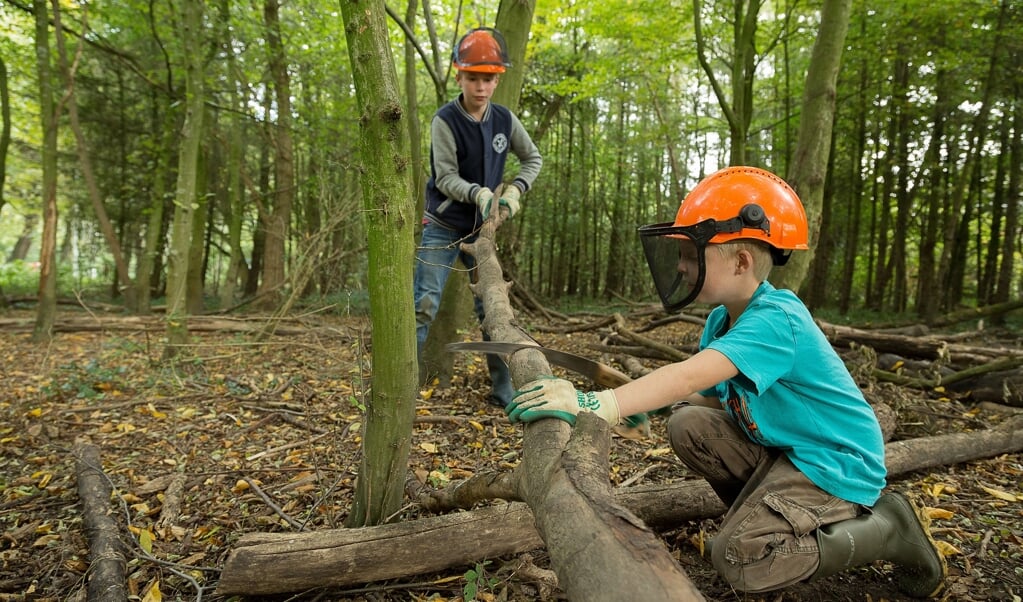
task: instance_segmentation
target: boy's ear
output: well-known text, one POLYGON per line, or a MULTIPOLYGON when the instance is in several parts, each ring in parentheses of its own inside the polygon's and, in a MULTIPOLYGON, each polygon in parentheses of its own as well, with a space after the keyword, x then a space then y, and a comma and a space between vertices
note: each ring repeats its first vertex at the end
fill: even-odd
POLYGON ((754 269, 755 265, 755 260, 752 253, 746 249, 740 249, 736 254, 736 274, 746 271, 754 269))

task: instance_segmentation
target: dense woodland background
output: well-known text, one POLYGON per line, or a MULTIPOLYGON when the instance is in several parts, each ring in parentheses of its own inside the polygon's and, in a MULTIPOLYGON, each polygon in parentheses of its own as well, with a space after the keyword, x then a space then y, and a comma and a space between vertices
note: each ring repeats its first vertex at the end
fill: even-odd
MULTIPOLYGON (((442 394, 418 387, 412 338, 411 265, 421 192, 428 171, 428 120, 456 92, 449 49, 469 27, 497 24, 507 36, 516 65, 503 77, 498 99, 515 108, 546 161, 521 213, 481 240, 480 288, 496 340, 518 340, 530 324, 515 321, 501 278, 515 281, 511 301, 546 318, 533 324, 562 336, 550 343, 571 346, 578 319, 546 308, 598 309, 589 327, 604 330, 613 307, 657 308, 636 236, 636 227, 671 219, 686 192, 703 176, 725 165, 757 164, 788 178, 807 203, 813 226, 812 252, 775 274, 771 281, 796 288, 817 315, 834 321, 956 323, 956 315, 1002 320, 1020 306, 1020 177, 1023 176, 1023 5, 1012 0, 894 1, 882 4, 848 0, 381 2, 0 0, 0 266, 7 399, 1 400, 4 474, 23 476, 3 483, 13 566, 28 567, 1 584, 12 592, 34 587, 35 574, 61 575, 50 594, 64 599, 73 582, 100 571, 79 561, 105 558, 81 530, 70 482, 106 466, 128 491, 163 471, 179 479, 189 527, 221 524, 230 532, 211 545, 155 529, 161 554, 186 556, 216 572, 238 537, 265 527, 271 530, 304 528, 272 521, 252 522, 228 480, 256 475, 282 482, 285 476, 251 463, 220 462, 219 439, 193 429, 190 405, 217 409, 202 418, 274 440, 273 422, 294 414, 307 417, 300 428, 333 436, 325 449, 346 457, 317 478, 316 497, 279 510, 310 512, 333 499, 328 518, 312 527, 364 527, 407 517, 406 471, 459 463, 448 447, 429 459, 417 458, 425 411, 445 422, 491 410, 490 428, 469 428, 489 438, 495 452, 464 461, 473 470, 509 467, 508 447, 523 450, 508 481, 534 514, 561 588, 578 599, 580 583, 609 594, 585 567, 575 569, 557 561, 567 548, 545 525, 574 524, 582 541, 611 524, 563 515, 570 506, 522 476, 547 465, 578 432, 558 420, 517 430, 494 408, 479 410, 474 399, 486 385, 471 366, 442 394), (152 417, 140 440, 122 444, 118 433, 134 432, 133 418, 152 417), (834 88, 822 56, 841 63, 834 88), (187 346, 195 355, 183 363, 165 361, 187 346), (230 321, 196 318, 197 313, 233 313, 230 321), (31 337, 24 336, 26 311, 36 313, 31 337), (100 336, 65 335, 70 329, 100 329, 100 336), (259 409, 239 413, 239 401, 257 401, 259 409), (164 447, 182 459, 168 470, 164 447), (84 308, 91 312, 87 324, 71 319, 84 308), (121 315, 104 321, 98 308, 121 315)), ((978 429, 992 422, 947 397, 942 385, 982 363, 981 369, 1018 370, 1017 327, 973 331, 1004 342, 984 352, 967 349, 968 363, 939 378, 933 365, 915 379, 896 375, 910 389, 925 390, 931 412, 956 419, 945 430, 978 429)), ((960 557, 954 598, 973 587, 974 579, 1012 590, 1019 579, 1018 552, 991 551, 994 531, 978 532, 967 524, 955 540, 976 550, 960 557)), ((993 484, 1018 486, 1018 462, 1009 454, 998 459, 993 484)), ((551 368, 526 358, 511 363, 516 382, 525 382, 551 368)), ((651 586, 661 583, 635 567, 607 578, 620 587, 628 578, 651 586)), ((295 454, 319 453, 305 433, 283 432, 295 454)), ((880 356, 863 373, 897 372, 910 365, 904 356, 882 366, 880 356)), ((901 438, 926 421, 892 403, 903 419, 901 438)), ((990 388, 998 402, 1016 392, 1003 378, 990 388)), ((129 575, 129 585, 159 582, 153 571, 129 575)), ((675 362, 689 339, 666 339, 675 362)), ((885 350, 875 334, 857 332, 876 352, 885 350)), ((950 488, 921 481, 933 499, 950 488)), ((860 599, 861 583, 850 581, 846 599, 860 599)), ((142 531, 118 537, 144 548, 142 531)), ((203 591, 191 576, 174 585, 203 591)), ((922 344, 946 350, 952 338, 922 344)))
MULTIPOLYGON (((43 111, 55 117, 56 270, 63 295, 76 291, 146 312, 164 296, 186 108, 186 57, 197 57, 203 94, 187 304, 193 313, 255 298, 277 308, 288 294, 350 303, 365 297, 367 252, 361 216, 357 103, 341 17, 335 4, 319 2, 199 3, 193 45, 187 47, 176 2, 60 3, 59 15, 48 2, 0 1, 0 51, 4 117, 1 251, 6 258, 4 293, 32 292, 45 216, 43 111), (34 16, 42 11, 42 46, 34 16)), ((538 2, 522 73, 519 114, 545 155, 545 168, 502 244, 504 270, 524 288, 550 300, 651 299, 651 289, 635 236, 637 225, 670 219, 686 191, 707 172, 740 161, 787 174, 800 124, 800 101, 822 3, 787 0, 780 2, 538 2)), ((904 2, 853 3, 837 93, 837 112, 814 261, 800 291, 813 308, 933 315, 944 311, 1005 301, 1020 296, 1019 213, 1023 126, 1021 50, 1023 7, 1012 1, 904 2)), ((409 111, 417 199, 428 164, 426 129, 433 111, 456 92, 449 66, 450 46, 468 27, 493 24, 496 3, 430 3, 424 11, 415 4, 388 7, 390 40, 409 111)))

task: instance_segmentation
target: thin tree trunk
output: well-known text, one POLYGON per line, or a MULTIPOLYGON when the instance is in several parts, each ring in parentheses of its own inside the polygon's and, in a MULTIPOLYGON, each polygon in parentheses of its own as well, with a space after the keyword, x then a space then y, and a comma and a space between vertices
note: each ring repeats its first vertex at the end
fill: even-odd
MULTIPOLYGON (((138 291, 138 302, 136 311, 141 314, 151 313, 152 290, 161 282, 157 265, 158 260, 162 255, 165 228, 166 204, 165 193, 171 167, 175 119, 175 110, 169 106, 164 106, 164 117, 159 124, 153 119, 160 136, 157 151, 156 167, 153 171, 153 181, 143 248, 136 271, 136 280, 138 291)), ((158 102, 154 95, 153 102, 158 102)))
POLYGON ((188 268, 186 290, 186 312, 190 315, 202 314, 204 308, 204 280, 205 268, 204 264, 205 250, 205 238, 207 219, 209 210, 208 187, 208 173, 210 169, 210 157, 204 151, 200 142, 199 154, 196 165, 196 186, 195 201, 192 213, 190 243, 188 250, 188 268))
POLYGON ((0 210, 1 212, 5 203, 4 188, 6 177, 6 159, 11 139, 11 119, 8 84, 8 74, 6 64, 0 56, 0 210))
POLYGON ((275 92, 277 123, 273 129, 274 171, 274 189, 267 222, 263 273, 263 277, 258 290, 266 305, 276 305, 281 297, 286 278, 286 247, 294 197, 295 185, 291 106, 291 89, 284 46, 281 37, 278 0, 264 0, 264 17, 267 36, 268 61, 275 92))
POLYGON ((194 50, 200 47, 203 4, 200 0, 179 0, 180 41, 184 50, 186 90, 185 117, 178 158, 178 174, 175 195, 175 208, 171 233, 171 243, 168 255, 168 274, 166 324, 167 328, 167 345, 164 350, 164 358, 172 358, 177 352, 177 347, 186 343, 188 335, 187 316, 187 287, 194 207, 196 199, 197 173, 200 142, 203 130, 204 102, 205 93, 202 56, 194 50))
POLYGON ((56 285, 57 277, 56 254, 57 218, 57 121, 59 106, 54 102, 53 81, 49 43, 48 18, 46 0, 34 0, 36 64, 40 90, 40 111, 43 139, 41 152, 43 177, 42 188, 43 235, 40 244, 40 263, 37 312, 32 338, 33 342, 42 342, 51 340, 56 311, 56 285))
POLYGON ((53 18, 58 59, 66 90, 65 99, 69 115, 71 128, 75 136, 80 165, 88 194, 102 234, 107 244, 116 269, 117 278, 123 287, 125 306, 134 311, 137 303, 135 285, 130 275, 120 242, 108 215, 102 199, 93 169, 93 164, 88 144, 82 132, 75 93, 75 73, 79 55, 75 59, 74 64, 69 63, 65 45, 61 19, 60 4, 58 0, 51 0, 54 13, 53 18))
POLYGON ((374 356, 374 380, 363 429, 363 452, 351 511, 345 525, 351 527, 380 524, 391 520, 402 505, 417 391, 415 326, 412 286, 415 210, 408 171, 407 124, 409 116, 403 112, 389 43, 383 2, 367 4, 352 0, 340 1, 360 112, 362 178, 366 228, 369 245, 369 288, 374 356))
POLYGON ((1008 21, 1005 17, 1009 8, 1013 3, 1009 0, 1002 0, 1000 14, 993 33, 987 72, 983 82, 979 108, 973 118, 969 135, 966 159, 962 169, 956 180, 956 185, 952 192, 951 206, 947 211, 942 241, 942 250, 938 267, 936 282, 943 293, 940 300, 941 308, 947 310, 953 307, 950 292, 954 287, 956 267, 955 263, 959 246, 968 245, 969 241, 960 238, 962 224, 965 220, 963 215, 969 211, 965 206, 967 201, 967 190, 973 180, 976 168, 985 145, 988 118, 992 107, 991 97, 998 79, 998 56, 1002 49, 1004 26, 1008 21))
POLYGON ((495 28, 501 32, 507 44, 511 67, 501 75, 501 82, 494 94, 494 101, 507 107, 514 112, 518 111, 520 98, 525 79, 525 55, 535 9, 536 0, 501 0, 495 20, 495 28))
MULTIPOLYGON (((849 19, 851 0, 825 0, 821 11, 821 23, 808 67, 797 145, 792 162, 792 171, 786 178, 801 198, 807 214, 811 250, 815 246, 818 236, 827 168, 829 162, 835 110, 835 91, 849 19)), ((812 251, 794 253, 775 284, 798 291, 808 272, 813 255, 812 251)))
POLYGON ((746 163, 746 138, 752 113, 752 84, 754 75, 755 57, 754 39, 760 5, 758 0, 735 0, 734 5, 733 36, 733 54, 730 61, 732 66, 731 79, 732 98, 730 103, 723 89, 706 54, 706 43, 703 36, 701 9, 702 0, 693 0, 694 18, 694 35, 698 60, 701 67, 708 79, 715 96, 728 124, 730 134, 729 165, 742 165, 746 163))
MULTIPOLYGON (((1017 78, 1013 87, 1014 92, 1012 136, 1009 152, 1009 178, 1006 197, 1009 201, 1006 211, 1005 230, 1002 241, 1001 262, 993 302, 1007 302, 1012 296, 1013 277, 1016 270, 1017 239, 1019 231, 1019 219, 1021 191, 1021 180, 1023 169, 1023 84, 1017 78)), ((1020 67, 1020 54, 1014 56, 1015 69, 1019 72, 1020 67)))
POLYGON ((935 94, 936 98, 932 120, 933 126, 931 131, 930 142, 923 161, 923 169, 929 170, 930 174, 927 184, 927 192, 924 222, 918 253, 918 285, 916 291, 917 314, 926 322, 937 314, 939 296, 930 292, 936 277, 936 264, 935 251, 938 240, 938 232, 940 223, 941 199, 944 190, 943 185, 941 149, 945 141, 945 124, 949 110, 951 76, 947 69, 940 69, 936 75, 935 94))

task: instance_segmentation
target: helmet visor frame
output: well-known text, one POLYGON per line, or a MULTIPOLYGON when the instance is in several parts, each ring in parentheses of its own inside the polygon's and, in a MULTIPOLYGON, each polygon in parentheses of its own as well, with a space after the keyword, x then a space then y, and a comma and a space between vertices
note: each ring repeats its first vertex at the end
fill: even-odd
MULTIPOLYGON (((668 312, 676 312, 689 305, 699 296, 706 278, 706 247, 717 234, 733 234, 749 227, 749 220, 742 216, 722 221, 710 218, 689 226, 680 226, 667 222, 640 227, 638 231, 654 284, 663 305, 668 312)), ((754 227, 763 228, 770 226, 759 223, 754 227)))

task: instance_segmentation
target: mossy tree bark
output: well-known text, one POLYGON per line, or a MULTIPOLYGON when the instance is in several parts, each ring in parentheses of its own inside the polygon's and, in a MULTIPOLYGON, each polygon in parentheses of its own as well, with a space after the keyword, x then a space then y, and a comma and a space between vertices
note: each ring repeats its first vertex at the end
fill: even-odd
POLYGON ((381 524, 392 519, 402 505, 417 391, 415 329, 412 284, 414 245, 415 205, 411 184, 407 128, 408 114, 403 110, 395 67, 390 50, 384 3, 380 0, 365 2, 346 0, 340 2, 358 101, 361 133, 361 181, 369 255, 369 286, 373 357, 373 384, 366 412, 363 436, 363 453, 352 508, 345 525, 351 527, 381 524))

